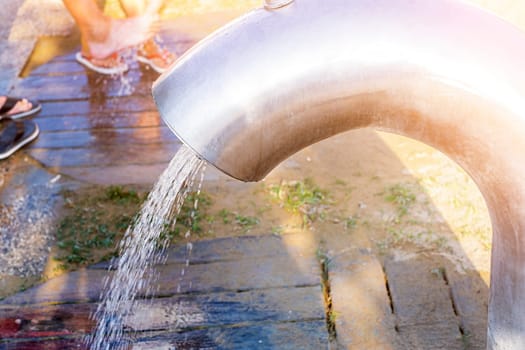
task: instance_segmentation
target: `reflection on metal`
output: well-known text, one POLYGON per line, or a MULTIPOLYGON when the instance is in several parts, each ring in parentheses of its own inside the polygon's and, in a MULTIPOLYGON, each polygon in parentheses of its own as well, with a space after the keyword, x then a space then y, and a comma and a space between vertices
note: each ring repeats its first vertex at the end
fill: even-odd
POLYGON ((265 7, 268 9, 277 9, 285 6, 293 2, 295 0, 265 0, 265 7))
POLYGON ((367 127, 403 134, 431 145, 447 154, 469 172, 485 197, 493 225, 493 241, 488 329, 488 349, 523 349, 525 342, 525 155, 525 37, 523 33, 492 15, 459 1, 409 0, 298 0, 278 11, 256 10, 218 31, 184 56, 154 84, 153 93, 162 117, 177 136, 204 158, 229 175, 245 181, 259 181, 279 163, 306 146, 346 130, 367 127))

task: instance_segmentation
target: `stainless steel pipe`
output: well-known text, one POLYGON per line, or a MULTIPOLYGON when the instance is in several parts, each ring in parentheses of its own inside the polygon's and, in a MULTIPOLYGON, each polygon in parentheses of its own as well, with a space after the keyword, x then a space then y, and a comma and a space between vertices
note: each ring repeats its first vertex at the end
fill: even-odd
POLYGON ((297 0, 279 9, 258 9, 229 24, 194 47, 153 85, 153 94, 162 117, 177 136, 205 159, 229 175, 245 181, 258 181, 278 164, 303 147, 346 130, 367 127, 403 134, 431 145, 448 155, 471 174, 484 196, 490 212, 494 230, 488 328, 488 349, 525 349, 525 34, 495 16, 460 1, 436 0, 297 0))

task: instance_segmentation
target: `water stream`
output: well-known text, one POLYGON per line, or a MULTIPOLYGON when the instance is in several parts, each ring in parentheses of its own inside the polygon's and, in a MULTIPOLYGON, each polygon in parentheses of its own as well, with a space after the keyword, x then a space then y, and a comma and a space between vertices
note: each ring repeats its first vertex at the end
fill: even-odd
POLYGON ((128 229, 120 245, 120 258, 113 264, 114 274, 106 283, 100 303, 93 317, 98 322, 95 331, 87 340, 88 345, 92 350, 121 349, 129 348, 123 340, 123 321, 133 308, 133 303, 137 296, 149 295, 154 275, 151 271, 151 267, 162 260, 164 251, 168 242, 162 242, 161 234, 169 223, 173 224, 173 219, 178 213, 203 163, 189 148, 182 146, 154 186, 135 221, 128 229))

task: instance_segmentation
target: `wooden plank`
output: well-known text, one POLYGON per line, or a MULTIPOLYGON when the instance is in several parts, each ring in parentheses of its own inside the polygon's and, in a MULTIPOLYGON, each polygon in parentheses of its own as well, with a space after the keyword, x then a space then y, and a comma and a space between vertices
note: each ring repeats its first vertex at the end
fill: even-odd
POLYGON ((48 167, 87 167, 92 166, 96 167, 134 164, 138 165, 143 164, 147 165, 151 164, 166 163, 170 161, 180 147, 180 143, 170 143, 139 145, 125 144, 106 146, 99 146, 95 148, 55 149, 28 149, 28 153, 44 165, 48 167))
POLYGON ((83 338, 73 338, 67 339, 57 339, 53 338, 43 339, 39 339, 23 341, 11 342, 4 342, 0 340, 0 350, 33 350, 37 349, 42 350, 59 350, 70 349, 85 350, 89 350, 87 346, 83 343, 83 338))
POLYGON ((186 293, 229 291, 243 291, 253 289, 287 287, 320 286, 320 271, 317 261, 312 258, 299 259, 292 256, 280 256, 265 258, 256 258, 239 261, 229 261, 206 264, 191 265, 187 267, 179 265, 166 265, 157 267, 156 272, 160 273, 156 291, 151 291, 146 293, 156 293, 160 295, 172 295, 179 292, 186 293))
MULTIPOLYGON (((141 350, 158 349, 196 349, 219 350, 233 349, 284 350, 310 349, 315 350, 327 348, 328 344, 327 334, 324 330, 324 321, 304 321, 306 322, 279 323, 252 325, 244 327, 220 328, 197 330, 186 332, 155 335, 145 335, 133 337, 133 349, 141 350)), ((11 343, 0 343, 0 350, 23 350, 42 349, 47 350, 70 349, 88 349, 82 339, 77 337, 68 339, 53 339, 20 341, 11 343)))
POLYGON ((374 255, 370 254, 367 249, 351 249, 335 257, 329 264, 329 275, 330 287, 337 337, 337 342, 341 348, 354 350, 365 349, 389 350, 394 349, 405 349, 399 336, 395 330, 395 321, 390 308, 390 301, 385 283, 385 278, 381 264, 374 255))
POLYGON ((99 299, 103 286, 104 278, 109 275, 106 271, 81 269, 64 275, 51 279, 46 282, 4 299, 0 301, 0 305, 18 305, 48 303, 60 303, 83 302, 95 301, 99 299))
POLYGON ((116 97, 136 95, 151 96, 151 85, 155 78, 151 77, 147 78, 144 73, 137 70, 131 70, 121 76, 106 76, 89 72, 84 75, 62 76, 30 76, 16 85, 12 91, 12 95, 27 96, 34 96, 41 100, 54 100, 83 99, 109 97, 116 97))
POLYGON ((199 328, 207 328, 229 326, 237 326, 260 322, 298 322, 306 320, 324 320, 324 305, 321 291, 318 286, 299 288, 280 288, 260 290, 253 290, 237 293, 222 293, 202 294, 150 300, 142 300, 134 305, 132 313, 124 319, 125 327, 133 331, 170 330, 176 329, 181 331, 199 328))
POLYGON ((243 327, 215 328, 179 333, 164 334, 153 337, 143 337, 133 344, 133 349, 147 350, 160 349, 205 349, 216 350, 237 349, 280 350, 295 350, 299 349, 312 350, 327 349, 329 343, 324 321, 307 321, 303 322, 261 324, 243 327))
POLYGON ((4 307, 0 306, 0 337, 3 341, 25 338, 66 337, 76 334, 81 335, 88 333, 96 324, 90 317, 91 313, 96 310, 98 304, 63 304, 61 305, 31 306, 16 306, 4 307))
MULTIPOLYGON (((180 293, 205 293, 227 291, 243 291, 268 288, 320 286, 320 273, 316 259, 299 259, 289 256, 267 258, 255 258, 250 260, 221 262, 186 266, 182 265, 167 265, 159 266, 154 270, 160 277, 138 294, 142 295, 170 296, 180 293)), ((98 300, 102 289, 102 279, 107 274, 111 275, 114 273, 93 269, 83 269, 50 280, 45 283, 4 299, 0 304, 20 304, 65 303, 94 301, 98 300)))
POLYGON ((398 260, 389 258, 385 263, 385 271, 387 276, 393 308, 396 319, 397 329, 409 348, 418 349, 463 349, 462 339, 459 329, 458 320, 454 312, 449 287, 442 273, 442 266, 436 266, 432 260, 422 255, 398 260))
POLYGON ((52 60, 44 64, 39 66, 32 70, 30 74, 31 76, 50 75, 52 76, 57 75, 70 75, 68 76, 76 75, 85 74, 85 70, 82 65, 73 60, 65 59, 63 60, 52 60))
MULTIPOLYGON (((316 259, 317 246, 311 234, 302 232, 298 234, 288 234, 280 236, 275 235, 245 236, 219 238, 192 242, 192 247, 191 254, 189 257, 186 244, 179 244, 169 248, 166 258, 166 264, 185 264, 187 259, 193 264, 202 264, 223 261, 236 261, 255 258, 265 258, 281 256, 292 256, 304 259, 316 259)), ((98 264, 90 266, 89 268, 107 270, 110 266, 110 262, 102 262, 98 264)))
POLYGON ((36 121, 49 116, 70 116, 79 115, 90 116, 97 115, 110 117, 116 114, 122 114, 147 111, 156 111, 156 107, 153 100, 152 96, 128 96, 109 98, 94 100, 84 100, 56 101, 48 101, 42 103, 42 110, 38 115, 36 121))
POLYGON ((31 146, 32 149, 38 149, 42 148, 46 149, 59 148, 91 148, 118 145, 139 145, 160 144, 179 143, 179 141, 167 126, 153 127, 129 128, 114 128, 110 127, 103 129, 79 130, 70 130, 63 132, 42 132, 36 141, 31 146))
POLYGON ((488 287, 480 276, 476 272, 472 271, 462 274, 452 271, 447 275, 448 277, 456 311, 460 319, 463 341, 467 349, 472 350, 482 350, 486 349, 486 343, 488 308, 488 297, 489 291, 488 287))
POLYGON ((158 181, 159 175, 167 168, 169 161, 163 163, 145 164, 129 164, 110 166, 69 167, 60 168, 60 173, 71 177, 77 180, 92 184, 105 185, 129 185, 134 184, 151 185, 158 181))
POLYGON ((68 51, 70 52, 63 53, 54 57, 49 61, 46 63, 55 62, 63 62, 65 61, 76 62, 75 57, 76 53, 80 48, 80 42, 78 48, 79 49, 68 51))
POLYGON ((93 115, 86 115, 47 117, 39 117, 35 119, 42 133, 53 131, 72 131, 96 129, 102 129, 113 128, 117 129, 126 128, 133 128, 156 127, 166 125, 161 120, 157 112, 154 111, 150 112, 117 112, 112 115, 95 114, 93 115))
MULTIPOLYGON (((283 288, 251 291, 239 293, 220 293, 176 296, 172 298, 145 300, 139 300, 134 304, 133 309, 123 320, 124 328, 128 331, 148 331, 173 330, 182 331, 203 328, 245 325, 260 322, 298 322, 306 320, 324 320, 324 308, 322 296, 319 287, 307 287, 303 288, 283 288)), ((0 339, 11 339, 80 335, 92 332, 95 324, 90 315, 96 310, 98 304, 91 303, 87 304, 70 304, 24 307, 0 307, 0 339)))

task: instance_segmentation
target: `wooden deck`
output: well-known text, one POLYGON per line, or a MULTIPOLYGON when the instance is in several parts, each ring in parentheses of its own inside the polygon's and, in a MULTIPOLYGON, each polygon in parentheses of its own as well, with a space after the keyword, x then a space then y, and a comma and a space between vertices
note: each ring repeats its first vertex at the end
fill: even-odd
MULTIPOLYGON (((486 304, 486 289, 477 277, 458 273, 444 260, 438 264, 424 254, 409 260, 387 259, 384 266, 368 248, 349 243, 345 252, 331 258, 328 266, 323 266, 319 253, 320 245, 313 235, 291 234, 285 237, 270 235, 234 237, 195 242, 189 266, 185 264, 187 256, 185 244, 171 248, 165 264, 154 267, 159 277, 152 288, 142 290, 131 314, 124 317, 125 339, 133 343, 133 349, 349 349, 436 350, 440 349, 485 350, 486 304)), ((51 349, 85 349, 84 336, 90 333, 95 325, 90 315, 96 308, 103 286, 104 277, 112 274, 105 262, 89 268, 69 273, 0 301, 0 350, 51 349)))
MULTIPOLYGON (((110 183, 116 179, 121 183, 153 183, 180 146, 178 140, 160 120, 151 95, 151 85, 158 76, 154 71, 135 62, 131 64, 131 70, 122 76, 104 76, 87 70, 74 59, 75 50, 54 58, 34 70, 13 89, 12 94, 20 96, 29 96, 41 100, 43 104, 42 112, 35 118, 41 130, 39 138, 27 148, 27 152, 44 166, 59 173, 71 176, 76 179, 92 183, 105 184, 110 183)), ((165 42, 167 46, 180 55, 195 43, 191 39, 173 42, 165 42)), ((176 37, 167 30, 165 37, 176 37)))

